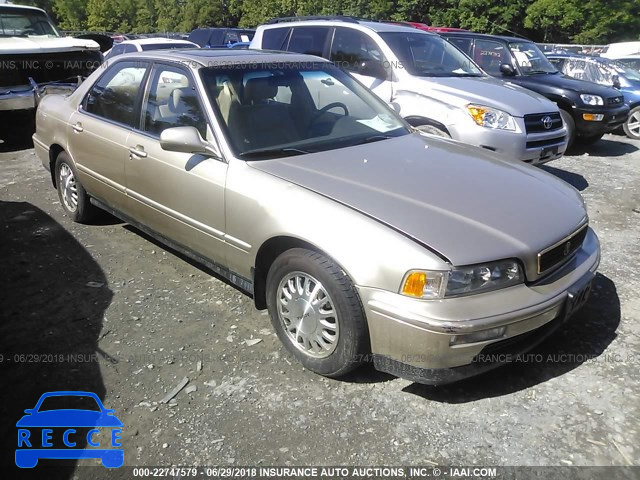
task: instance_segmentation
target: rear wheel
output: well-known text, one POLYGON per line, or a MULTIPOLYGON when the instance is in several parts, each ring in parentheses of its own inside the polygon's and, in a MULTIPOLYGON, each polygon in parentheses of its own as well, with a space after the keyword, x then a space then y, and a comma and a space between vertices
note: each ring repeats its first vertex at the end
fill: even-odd
POLYGON ((628 119, 623 126, 624 131, 626 135, 630 138, 635 139, 640 139, 640 106, 634 108, 630 111, 628 119))
POLYGON ((279 256, 270 268, 267 278, 267 305, 273 325, 280 339, 288 350, 308 369, 325 376, 336 377, 346 374, 360 365, 369 348, 368 330, 358 295, 351 281, 340 266, 322 254, 305 249, 297 248, 287 251, 279 256))
POLYGON ((571 114, 565 110, 560 109, 560 114, 564 124, 567 131, 567 151, 571 148, 574 142, 575 138, 575 122, 571 114))
POLYGON ((92 219, 97 212, 97 208, 91 204, 88 195, 77 178, 77 174, 72 162, 69 157, 65 152, 61 152, 57 158, 55 166, 56 184, 61 204, 64 210, 74 222, 83 223, 92 219))

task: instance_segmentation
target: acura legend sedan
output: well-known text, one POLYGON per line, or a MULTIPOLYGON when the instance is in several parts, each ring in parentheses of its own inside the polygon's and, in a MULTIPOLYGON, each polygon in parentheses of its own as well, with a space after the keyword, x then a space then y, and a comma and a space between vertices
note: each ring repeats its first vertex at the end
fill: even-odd
POLYGON ((267 309, 281 342, 306 368, 325 376, 338 377, 371 360, 377 369, 419 382, 435 384, 455 381, 500 365, 505 352, 524 352, 543 339, 586 302, 600 257, 598 238, 589 226, 584 201, 577 191, 555 177, 521 162, 499 159, 478 148, 416 131, 362 84, 327 61, 307 55, 229 49, 156 51, 119 57, 91 75, 73 94, 45 96, 37 111, 36 152, 50 173, 65 212, 76 222, 87 222, 100 207, 199 262, 252 297, 258 309, 267 309))

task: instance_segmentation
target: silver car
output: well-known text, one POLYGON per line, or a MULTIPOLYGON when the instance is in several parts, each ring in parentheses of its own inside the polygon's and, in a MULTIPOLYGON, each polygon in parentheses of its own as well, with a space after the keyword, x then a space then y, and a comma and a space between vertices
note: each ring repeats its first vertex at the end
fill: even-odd
POLYGON ((600 257, 598 239, 590 227, 581 194, 560 180, 523 162, 499 160, 482 149, 427 135, 413 129, 359 82, 327 61, 304 55, 253 51, 178 50, 124 55, 94 74, 70 96, 48 95, 39 106, 34 146, 58 191, 63 208, 74 221, 87 222, 99 206, 205 265, 252 297, 258 309, 268 309, 274 328, 285 347, 307 368, 324 376, 341 376, 367 360, 380 370, 428 384, 452 381, 500 365, 500 352, 529 349, 585 303, 600 257))

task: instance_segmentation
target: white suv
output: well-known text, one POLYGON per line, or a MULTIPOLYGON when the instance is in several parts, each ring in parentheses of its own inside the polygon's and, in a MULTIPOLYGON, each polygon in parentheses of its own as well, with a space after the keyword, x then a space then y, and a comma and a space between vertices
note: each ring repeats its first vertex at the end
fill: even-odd
POLYGON ((537 93, 504 82, 487 75, 467 56, 440 36, 408 27, 344 17, 315 18, 306 20, 295 18, 276 19, 259 27, 249 47, 255 49, 280 50, 316 55, 327 58, 350 73, 396 109, 410 124, 425 132, 452 138, 493 151, 503 157, 539 164, 559 158, 567 148, 566 133, 557 105, 537 93))

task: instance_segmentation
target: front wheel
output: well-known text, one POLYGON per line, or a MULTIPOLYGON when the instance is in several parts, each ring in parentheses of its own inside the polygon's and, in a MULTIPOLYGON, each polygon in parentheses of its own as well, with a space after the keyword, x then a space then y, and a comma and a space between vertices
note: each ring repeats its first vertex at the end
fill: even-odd
POLYGON ((640 139, 640 106, 634 108, 630 111, 628 119, 623 126, 624 131, 626 135, 630 138, 635 139, 640 139))
POLYGON ((560 109, 560 114, 564 124, 567 131, 567 151, 571 148, 574 142, 575 138, 575 122, 571 114, 565 110, 560 109))
POLYGON ((271 320, 278 336, 285 346, 307 369, 328 377, 342 376, 360 365, 369 349, 368 329, 359 298, 352 282, 340 266, 322 254, 297 247, 287 251, 279 256, 270 268, 267 278, 267 305, 271 320))
POLYGON ((96 215, 97 208, 90 203, 89 197, 85 190, 77 178, 77 174, 72 162, 69 157, 65 152, 61 152, 57 158, 55 166, 56 184, 59 198, 62 206, 65 211, 74 222, 84 223, 92 219, 96 215))
POLYGON ((451 138, 451 136, 448 132, 443 129, 433 125, 424 124, 426 125, 422 125, 414 127, 421 132, 427 133, 432 135, 441 137, 446 138, 451 138))

